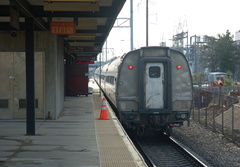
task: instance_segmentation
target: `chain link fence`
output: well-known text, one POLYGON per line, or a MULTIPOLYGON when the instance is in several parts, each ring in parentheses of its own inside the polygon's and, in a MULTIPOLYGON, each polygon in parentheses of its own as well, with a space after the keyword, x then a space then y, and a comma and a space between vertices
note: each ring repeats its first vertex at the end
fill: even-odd
POLYGON ((218 132, 229 138, 233 141, 239 144, 240 142, 240 105, 239 101, 240 97, 240 87, 234 86, 236 87, 194 87, 194 103, 191 115, 192 119, 193 119, 206 126, 207 127, 211 128, 214 132, 218 132))

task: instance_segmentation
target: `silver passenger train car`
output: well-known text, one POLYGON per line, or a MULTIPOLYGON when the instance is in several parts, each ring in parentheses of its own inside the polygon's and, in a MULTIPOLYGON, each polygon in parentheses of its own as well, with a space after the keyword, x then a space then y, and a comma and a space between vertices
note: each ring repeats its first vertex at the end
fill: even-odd
POLYGON ((192 79, 190 69, 187 61, 185 57, 181 52, 165 47, 142 47, 142 48, 132 51, 95 70, 94 75, 95 80, 106 96, 117 110, 117 114, 121 123, 127 126, 125 127, 136 129, 139 136, 143 135, 146 129, 152 129, 164 132, 168 135, 170 135, 174 126, 181 126, 184 121, 189 121, 190 111, 192 104, 193 95, 192 94, 192 79))

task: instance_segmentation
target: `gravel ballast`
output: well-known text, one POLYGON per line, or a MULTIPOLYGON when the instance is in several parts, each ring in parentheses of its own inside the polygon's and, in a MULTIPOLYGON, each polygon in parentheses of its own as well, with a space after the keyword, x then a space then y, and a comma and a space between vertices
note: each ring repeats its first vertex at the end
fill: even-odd
POLYGON ((235 144, 229 140, 224 136, 221 134, 211 131, 211 129, 207 128, 202 125, 201 125, 193 120, 191 120, 189 128, 186 123, 182 127, 174 128, 173 127, 173 132, 172 136, 176 139, 181 143, 189 148, 194 152, 205 160, 210 166, 219 167, 236 167, 240 166, 240 147, 235 144))

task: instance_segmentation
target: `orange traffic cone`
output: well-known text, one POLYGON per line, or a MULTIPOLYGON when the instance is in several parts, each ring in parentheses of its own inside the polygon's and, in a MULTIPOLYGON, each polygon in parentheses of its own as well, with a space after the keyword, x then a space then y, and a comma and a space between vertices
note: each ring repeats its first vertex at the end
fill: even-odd
POLYGON ((101 119, 105 120, 110 119, 108 117, 108 113, 106 103, 106 99, 104 96, 102 99, 102 104, 101 111, 100 115, 99 120, 103 120, 101 119))

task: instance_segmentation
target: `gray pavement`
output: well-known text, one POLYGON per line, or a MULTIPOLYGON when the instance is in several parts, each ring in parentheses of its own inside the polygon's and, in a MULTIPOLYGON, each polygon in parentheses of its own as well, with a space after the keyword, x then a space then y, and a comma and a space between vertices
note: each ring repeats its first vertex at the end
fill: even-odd
POLYGON ((113 114, 109 114, 109 120, 98 120, 101 109, 101 97, 98 95, 91 95, 87 97, 83 96, 75 97, 66 97, 64 104, 64 110, 61 116, 58 120, 36 120, 36 135, 32 136, 26 136, 26 121, 22 119, 14 120, 0 120, 0 166, 3 167, 91 167, 104 166, 108 167, 135 166, 145 166, 144 162, 134 148, 126 135, 118 124, 116 118, 111 119, 113 114))
POLYGON ((95 134, 94 115, 91 97, 79 96, 81 97, 66 97, 64 111, 61 117, 57 120, 36 120, 36 136, 26 136, 26 124, 25 120, 0 120, 0 127, 1 131, 0 138, 0 166, 5 167, 33 167, 38 166, 55 167, 53 166, 62 167, 75 167, 84 166, 89 167, 100 166, 99 157, 99 153, 95 134))

